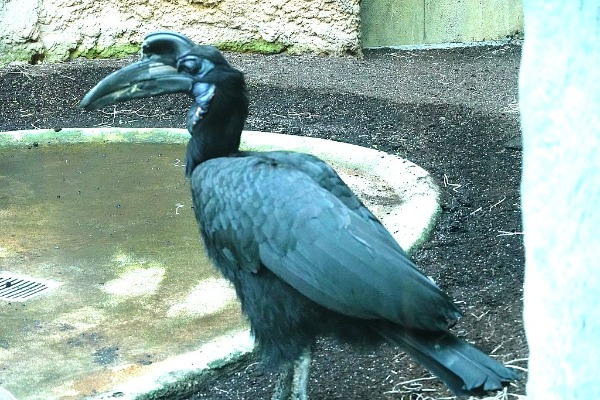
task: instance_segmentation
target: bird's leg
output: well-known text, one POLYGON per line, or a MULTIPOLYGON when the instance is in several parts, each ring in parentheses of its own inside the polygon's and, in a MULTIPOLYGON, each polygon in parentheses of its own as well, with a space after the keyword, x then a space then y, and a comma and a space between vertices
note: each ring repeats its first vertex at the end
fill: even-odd
POLYGON ((293 363, 287 363, 282 365, 277 375, 277 380, 275 385, 275 389, 273 394, 271 400, 286 400, 290 397, 293 378, 293 363))
POLYGON ((309 370, 311 359, 311 352, 310 348, 306 348, 298 359, 294 363, 294 371, 292 385, 292 390, 291 399, 296 400, 308 400, 308 392, 309 370))
POLYGON ((309 369, 311 358, 311 354, 310 349, 306 348, 298 359, 291 363, 284 364, 280 369, 274 392, 271 400, 308 400, 308 383, 309 369))

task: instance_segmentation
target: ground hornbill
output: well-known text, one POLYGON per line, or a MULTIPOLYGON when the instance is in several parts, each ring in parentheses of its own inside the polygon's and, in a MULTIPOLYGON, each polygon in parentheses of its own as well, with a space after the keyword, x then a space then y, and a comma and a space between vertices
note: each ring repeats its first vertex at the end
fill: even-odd
POLYGON ((497 389, 517 378, 517 374, 449 332, 448 325, 460 317, 460 312, 450 298, 416 267, 391 235, 327 164, 313 156, 291 152, 248 152, 238 150, 241 132, 248 113, 248 101, 243 73, 231 66, 216 48, 197 44, 181 34, 158 31, 147 36, 143 43, 141 60, 109 75, 90 91, 81 102, 81 107, 91 110, 123 101, 177 92, 188 93, 194 99, 187 118, 187 127, 191 136, 187 147, 186 174, 190 178, 195 213, 208 255, 223 275, 233 283, 260 352, 268 365, 280 368, 273 399, 306 399, 311 348, 318 337, 329 336, 344 342, 368 347, 387 341, 396 344, 436 375, 457 395, 478 394, 497 389))

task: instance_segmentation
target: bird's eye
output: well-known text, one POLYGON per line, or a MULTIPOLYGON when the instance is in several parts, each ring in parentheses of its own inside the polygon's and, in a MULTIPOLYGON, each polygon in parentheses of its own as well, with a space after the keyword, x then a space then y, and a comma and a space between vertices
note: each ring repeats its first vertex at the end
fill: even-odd
POLYGON ((202 66, 202 64, 198 62, 199 61, 195 58, 182 58, 178 63, 177 68, 179 72, 184 72, 188 73, 192 75, 196 75, 200 70, 202 66))

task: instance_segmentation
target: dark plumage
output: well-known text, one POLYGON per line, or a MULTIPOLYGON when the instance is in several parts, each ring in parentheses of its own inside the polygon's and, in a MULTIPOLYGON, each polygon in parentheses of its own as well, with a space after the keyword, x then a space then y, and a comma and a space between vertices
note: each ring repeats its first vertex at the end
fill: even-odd
POLYGON ((267 363, 281 370, 274 398, 306 398, 310 349, 318 336, 331 336, 348 343, 370 346, 389 341, 398 345, 441 379, 457 394, 478 394, 497 389, 517 378, 517 374, 447 331, 448 324, 459 318, 460 312, 451 300, 429 279, 419 271, 389 233, 327 164, 315 157, 294 152, 239 152, 240 135, 249 109, 243 74, 229 65, 218 50, 209 46, 198 46, 182 35, 159 31, 144 40, 142 60, 108 76, 86 95, 80 105, 88 110, 122 101, 174 92, 186 92, 195 99, 188 115, 187 126, 191 136, 187 150, 186 174, 190 177, 195 212, 206 248, 215 265, 234 285, 244 313, 248 318, 259 349, 267 363))

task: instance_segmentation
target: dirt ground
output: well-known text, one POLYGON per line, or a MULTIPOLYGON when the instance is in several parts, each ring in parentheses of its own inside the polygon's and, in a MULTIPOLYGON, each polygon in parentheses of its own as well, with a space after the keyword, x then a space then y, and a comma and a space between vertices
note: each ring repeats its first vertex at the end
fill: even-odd
MULTIPOLYGON (((518 44, 499 47, 482 47, 419 51, 368 51, 362 59, 279 55, 274 56, 226 54, 230 61, 246 73, 251 99, 251 112, 245 128, 325 138, 380 149, 408 159, 427 169, 439 183, 442 195, 442 213, 428 241, 413 253, 416 263, 451 295, 464 311, 464 316, 452 330, 505 362, 524 368, 528 352, 522 324, 522 292, 524 261, 519 190, 521 153, 518 147, 520 133, 517 102, 517 80, 521 48, 518 44)), ((120 105, 93 112, 84 112, 76 107, 80 99, 101 78, 129 61, 83 60, 53 65, 14 65, 0 69, 0 130, 43 128, 114 126, 143 127, 183 127, 189 100, 182 96, 173 95, 120 105)), ((312 366, 310 393, 312 399, 441 399, 450 395, 437 380, 422 380, 412 384, 402 383, 431 375, 415 365, 397 348, 385 346, 374 352, 363 353, 325 339, 318 344, 312 366)), ((188 399, 256 399, 269 398, 274 378, 250 356, 219 374, 191 387, 188 399)), ((509 388, 509 393, 525 394, 525 378, 509 388)))

